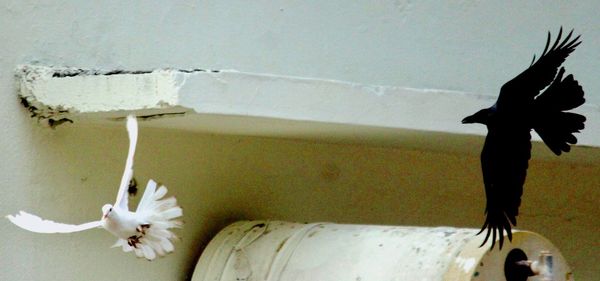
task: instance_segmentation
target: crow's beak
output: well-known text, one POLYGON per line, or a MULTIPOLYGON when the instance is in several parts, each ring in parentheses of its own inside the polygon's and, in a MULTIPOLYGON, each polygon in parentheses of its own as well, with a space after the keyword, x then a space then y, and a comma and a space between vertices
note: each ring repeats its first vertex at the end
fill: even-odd
POLYGON ((472 116, 469 116, 467 117, 462 120, 462 124, 467 124, 474 123, 473 119, 472 121, 472 116))

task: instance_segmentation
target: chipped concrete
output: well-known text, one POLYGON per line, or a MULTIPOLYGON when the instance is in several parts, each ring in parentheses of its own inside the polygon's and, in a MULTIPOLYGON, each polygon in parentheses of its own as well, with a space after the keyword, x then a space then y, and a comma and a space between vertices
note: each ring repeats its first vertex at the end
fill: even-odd
POLYGON ((177 91, 185 82, 186 76, 192 73, 172 70, 138 71, 103 71, 85 70, 74 68, 60 68, 29 65, 22 65, 17 69, 18 89, 20 98, 27 102, 29 110, 34 114, 43 118, 59 119, 74 113, 87 113, 147 109, 157 109, 171 107, 177 105, 177 91))

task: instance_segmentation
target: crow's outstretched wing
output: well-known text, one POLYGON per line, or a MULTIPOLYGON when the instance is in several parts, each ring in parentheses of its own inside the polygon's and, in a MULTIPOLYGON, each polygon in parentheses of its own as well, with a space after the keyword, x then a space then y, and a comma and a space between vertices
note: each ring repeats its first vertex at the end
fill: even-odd
POLYGON ((498 111, 508 111, 528 107, 541 90, 548 86, 554 79, 560 66, 570 54, 581 42, 578 36, 571 40, 573 29, 561 43, 562 29, 561 27, 556 40, 550 48, 551 36, 549 32, 548 35, 546 46, 542 54, 539 59, 535 62, 535 55, 530 67, 511 80, 504 84, 501 89, 497 103, 498 111))
POLYGON ((492 235, 492 249, 495 244, 496 236, 498 236, 500 249, 504 241, 503 234, 506 230, 509 240, 512 240, 511 228, 515 225, 522 194, 531 152, 530 132, 529 128, 518 128, 498 127, 489 129, 481 155, 481 163, 487 200, 486 207, 486 219, 480 233, 488 229, 482 247, 492 235))
POLYGON ((59 223, 49 220, 45 220, 37 216, 28 213, 23 211, 18 212, 20 213, 14 216, 10 215, 6 216, 11 222, 20 227, 24 229, 32 232, 43 233, 68 233, 81 231, 93 228, 100 227, 102 223, 101 221, 95 221, 82 224, 78 225, 73 225, 69 224, 59 223))

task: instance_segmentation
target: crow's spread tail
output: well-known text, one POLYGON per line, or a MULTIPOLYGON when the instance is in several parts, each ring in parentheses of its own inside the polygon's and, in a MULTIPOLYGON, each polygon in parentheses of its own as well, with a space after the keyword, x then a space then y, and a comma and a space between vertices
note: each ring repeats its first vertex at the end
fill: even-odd
POLYGON ((579 114, 565 111, 573 109, 581 105, 585 102, 583 89, 573 77, 571 74, 562 79, 565 69, 561 68, 557 76, 550 86, 540 95, 535 100, 535 105, 537 116, 537 121, 534 128, 546 144, 557 156, 564 152, 570 152, 570 145, 577 143, 577 138, 572 134, 579 132, 584 128, 585 117, 579 114))

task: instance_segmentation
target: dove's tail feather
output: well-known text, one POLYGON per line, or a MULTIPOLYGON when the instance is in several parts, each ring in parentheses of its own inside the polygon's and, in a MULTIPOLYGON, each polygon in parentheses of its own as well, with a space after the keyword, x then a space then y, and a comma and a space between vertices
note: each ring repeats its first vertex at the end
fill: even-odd
POLYGON ((152 260, 159 256, 163 256, 174 250, 173 240, 177 239, 177 236, 168 229, 181 227, 183 223, 175 219, 182 216, 182 209, 178 206, 175 198, 171 197, 163 199, 168 190, 165 186, 160 186, 157 190, 155 181, 150 180, 147 186, 142 199, 139 204, 136 212, 147 222, 147 226, 144 230, 144 234, 139 237, 139 243, 132 247, 127 240, 119 239, 113 247, 122 247, 123 251, 127 252, 134 251, 137 256, 152 260))

